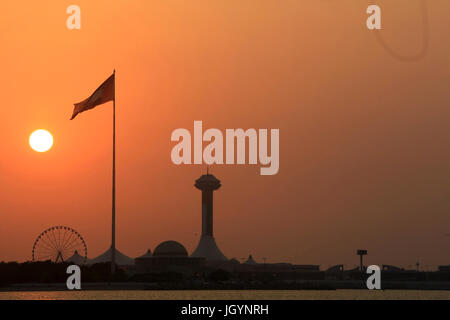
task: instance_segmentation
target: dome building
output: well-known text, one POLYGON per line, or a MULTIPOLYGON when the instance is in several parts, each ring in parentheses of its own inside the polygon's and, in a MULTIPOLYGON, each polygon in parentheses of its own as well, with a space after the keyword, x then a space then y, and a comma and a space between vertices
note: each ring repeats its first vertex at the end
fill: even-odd
POLYGON ((165 241, 158 245, 155 249, 153 255, 155 257, 187 257, 188 253, 184 246, 179 243, 180 242, 172 241, 165 241))
POLYGON ((154 250, 151 255, 150 250, 144 255, 135 259, 136 272, 139 273, 164 272, 170 271, 187 272, 196 270, 203 267, 205 259, 196 257, 189 257, 188 253, 184 246, 178 242, 170 240, 160 243, 154 250))

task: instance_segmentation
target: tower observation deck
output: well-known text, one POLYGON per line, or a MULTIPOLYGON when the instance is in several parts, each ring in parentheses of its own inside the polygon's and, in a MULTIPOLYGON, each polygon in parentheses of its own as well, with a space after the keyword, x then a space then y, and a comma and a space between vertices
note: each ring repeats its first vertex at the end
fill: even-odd
POLYGON ((227 260, 218 247, 213 236, 213 192, 221 187, 220 181, 214 175, 207 173, 195 181, 195 187, 202 191, 202 234, 198 246, 191 255, 193 257, 203 257, 208 261, 227 260))

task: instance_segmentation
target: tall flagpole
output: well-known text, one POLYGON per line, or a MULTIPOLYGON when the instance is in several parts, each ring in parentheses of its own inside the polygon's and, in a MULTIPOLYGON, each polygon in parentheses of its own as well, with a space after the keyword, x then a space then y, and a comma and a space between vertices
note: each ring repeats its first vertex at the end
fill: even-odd
POLYGON ((115 88, 116 83, 115 68, 114 70, 114 75, 113 108, 113 151, 112 186, 112 233, 111 256, 111 273, 113 274, 115 271, 115 255, 116 251, 115 246, 115 203, 116 205, 115 197, 116 193, 115 170, 115 118, 115 99, 116 101, 115 88))

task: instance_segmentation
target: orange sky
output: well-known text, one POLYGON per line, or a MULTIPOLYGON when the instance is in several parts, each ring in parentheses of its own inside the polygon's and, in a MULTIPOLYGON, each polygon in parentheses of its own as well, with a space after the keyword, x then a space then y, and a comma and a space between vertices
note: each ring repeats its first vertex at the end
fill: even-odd
MULTIPOLYGON (((425 268, 450 263, 450 223, 450 127, 449 122, 450 48, 448 44, 450 4, 447 0, 429 1, 430 45, 426 57, 418 62, 400 62, 389 55, 365 26, 367 0, 137 1, 55 1, 10 1, 2 4, 0 24, 1 49, 0 54, 0 133, 3 145, 0 160, 0 260, 30 260, 32 244, 39 233, 52 225, 67 225, 79 231, 87 241, 89 258, 102 253, 110 244, 111 150, 111 102, 70 120, 73 104, 84 99, 117 68, 117 248, 133 258, 169 238, 182 242, 191 253, 199 239, 201 215, 200 193, 192 185, 204 170, 202 166, 176 166, 170 161, 171 132, 178 127, 193 130, 193 120, 202 120, 204 128, 280 128, 280 172, 274 176, 260 176, 258 166, 214 166, 211 171, 223 182, 215 197, 215 237, 225 256, 242 258, 251 253, 258 259, 327 265, 341 263, 351 268, 359 262, 354 250, 368 248, 367 263, 412 266, 418 259, 425 268), (29 134, 40 127, 51 131, 55 141, 51 151, 40 155, 28 147, 29 134), (72 3, 81 6, 82 30, 70 32, 66 27, 66 7, 72 3)), ((418 0, 376 1, 382 8, 383 37, 395 51, 407 55, 420 51, 422 26, 418 0)))

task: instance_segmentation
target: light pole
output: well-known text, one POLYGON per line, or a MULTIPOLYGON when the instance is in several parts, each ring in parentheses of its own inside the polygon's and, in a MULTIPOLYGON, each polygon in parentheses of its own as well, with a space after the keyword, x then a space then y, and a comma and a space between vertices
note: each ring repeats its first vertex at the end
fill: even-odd
POLYGON ((360 257, 360 269, 362 273, 363 271, 363 267, 364 269, 363 262, 363 256, 368 254, 367 250, 361 249, 359 250, 357 250, 357 255, 361 256, 360 257))

